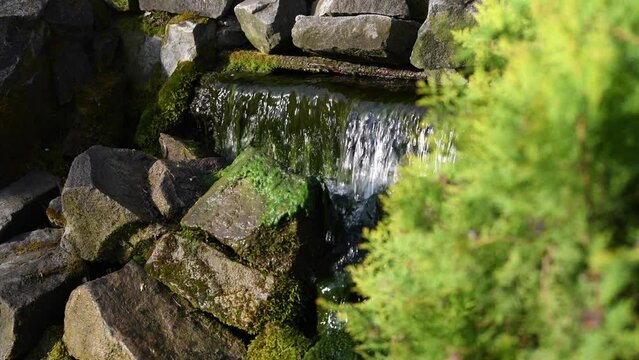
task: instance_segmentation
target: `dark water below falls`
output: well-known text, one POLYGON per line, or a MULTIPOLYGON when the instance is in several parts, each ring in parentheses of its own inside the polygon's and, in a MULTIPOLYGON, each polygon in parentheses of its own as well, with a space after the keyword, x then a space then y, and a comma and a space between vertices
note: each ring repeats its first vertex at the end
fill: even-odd
MULTIPOLYGON (((318 281, 318 291, 332 301, 345 301, 348 297, 349 279, 343 267, 361 260, 363 255, 357 245, 362 241, 360 233, 363 227, 373 227, 378 219, 378 206, 377 195, 395 180, 398 165, 407 154, 419 157, 427 156, 433 147, 450 147, 449 134, 439 134, 434 127, 421 123, 425 110, 415 105, 416 98, 414 83, 363 82, 350 78, 319 76, 254 76, 209 74, 204 76, 192 104, 192 111, 210 144, 216 151, 232 158, 247 146, 257 146, 266 151, 280 163, 294 172, 317 178, 323 185, 332 208, 330 225, 325 238, 334 245, 335 260, 329 278, 318 281)), ((332 313, 323 313, 320 318, 320 325, 339 326, 332 313)))

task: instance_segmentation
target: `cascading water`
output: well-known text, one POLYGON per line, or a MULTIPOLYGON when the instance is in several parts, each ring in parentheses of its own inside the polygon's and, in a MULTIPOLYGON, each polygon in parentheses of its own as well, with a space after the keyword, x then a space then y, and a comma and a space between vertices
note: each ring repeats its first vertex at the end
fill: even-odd
MULTIPOLYGON (((335 260, 331 278, 318 284, 320 292, 333 301, 344 301, 345 288, 350 284, 344 267, 360 260, 363 255, 359 249, 361 228, 374 226, 377 220, 377 195, 396 179, 398 165, 406 155, 425 157, 434 149, 438 149, 437 154, 444 157, 433 163, 454 161, 455 152, 451 140, 451 134, 445 132, 437 133, 434 127, 421 124, 425 109, 414 105, 416 99, 414 86, 407 84, 399 87, 360 85, 337 78, 317 77, 296 78, 289 76, 244 77, 240 76, 223 77, 211 74, 204 77, 196 92, 191 110, 215 150, 231 158, 248 146, 259 146, 283 165, 295 172, 315 177, 321 181, 331 201, 335 223, 326 234, 327 241, 333 244, 335 260)), ((331 312, 320 315, 320 323, 330 328, 339 325, 331 312)))

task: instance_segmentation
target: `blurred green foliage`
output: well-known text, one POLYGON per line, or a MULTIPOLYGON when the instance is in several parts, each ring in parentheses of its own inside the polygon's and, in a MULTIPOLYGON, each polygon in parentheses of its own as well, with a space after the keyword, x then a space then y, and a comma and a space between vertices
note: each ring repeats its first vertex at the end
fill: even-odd
POLYGON ((358 350, 365 358, 423 359, 639 359, 639 1, 594 0, 485 0, 479 9, 475 28, 454 33, 472 70, 466 76, 448 75, 439 84, 422 85, 423 103, 431 108, 425 122, 435 125, 440 135, 448 126, 455 129, 457 160, 453 167, 438 162, 437 150, 427 159, 412 159, 382 202, 387 215, 377 229, 367 232, 369 254, 364 263, 351 269, 358 291, 368 299, 362 303, 342 306, 342 313, 348 317, 348 330, 360 343, 358 350))

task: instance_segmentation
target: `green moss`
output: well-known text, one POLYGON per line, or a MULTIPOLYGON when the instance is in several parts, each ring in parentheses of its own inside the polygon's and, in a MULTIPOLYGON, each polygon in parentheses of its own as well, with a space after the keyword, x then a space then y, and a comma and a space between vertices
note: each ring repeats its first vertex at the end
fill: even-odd
POLYGON ((175 24, 187 21, 190 21, 197 24, 206 24, 211 19, 209 18, 200 16, 195 14, 189 13, 183 13, 185 14, 180 14, 176 16, 175 16, 168 21, 167 25, 175 24))
POLYGON ((173 16, 169 13, 161 11, 154 11, 147 14, 141 15, 131 15, 120 17, 116 23, 116 28, 122 32, 141 32, 149 36, 155 36, 164 37, 166 28, 173 16))
POLYGON ((277 279, 277 283, 272 297, 263 310, 264 315, 261 323, 256 326, 257 330, 269 323, 280 324, 295 324, 300 317, 302 306, 301 288, 298 282, 286 276, 283 276, 277 279))
POLYGON ((157 102, 151 105, 143 112, 139 122, 135 137, 136 142, 145 151, 155 154, 159 154, 159 146, 158 141, 160 133, 169 131, 180 125, 187 118, 189 104, 192 94, 194 85, 199 75, 195 64, 191 62, 184 62, 179 64, 175 71, 162 87, 159 92, 157 102))
POLYGON ((60 356, 56 357, 50 357, 49 354, 65 354, 60 347, 61 341, 63 334, 63 325, 53 325, 46 329, 40 338, 38 342, 28 354, 23 358, 26 360, 37 360, 52 359, 50 360, 71 359, 60 356))
POLYGON ((248 72, 268 74, 272 72, 279 67, 277 60, 273 57, 268 55, 253 51, 236 51, 229 55, 228 63, 223 72, 235 73, 233 72, 248 72))
POLYGON ((272 324, 268 324, 264 329, 251 343, 248 348, 247 357, 248 360, 270 360, 274 359, 287 360, 301 360, 304 354, 310 345, 310 341, 294 328, 272 324))
POLYGON ((354 351, 355 343, 350 336, 350 335, 343 331, 339 330, 335 330, 322 336, 319 340, 305 355, 303 359, 306 360, 356 360, 359 358, 354 351))
POLYGON ((62 341, 62 340, 57 341, 54 346, 48 354, 46 360, 71 360, 73 359, 69 354, 65 345, 62 341))
POLYGON ((262 224, 268 227, 276 226, 283 218, 291 218, 298 214, 300 210, 305 211, 309 210, 309 187, 307 181, 300 177, 285 173, 279 166, 256 149, 248 148, 229 166, 218 174, 226 186, 234 184, 244 179, 248 180, 265 199, 266 207, 262 220, 262 224))

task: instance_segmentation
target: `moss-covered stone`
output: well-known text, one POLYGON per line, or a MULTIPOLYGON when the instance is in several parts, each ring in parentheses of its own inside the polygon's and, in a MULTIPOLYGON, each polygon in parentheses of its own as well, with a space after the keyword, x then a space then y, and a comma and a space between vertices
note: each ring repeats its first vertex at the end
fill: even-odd
POLYGON ((355 360, 360 359, 354 351, 355 343, 349 334, 341 330, 335 330, 322 336, 318 341, 305 355, 303 359, 306 360, 355 360))
POLYGON ((287 360, 302 360, 303 355, 307 351, 311 344, 309 340, 297 330, 288 326, 282 326, 274 324, 268 324, 264 329, 251 343, 248 348, 247 359, 252 360, 270 360, 274 359, 287 360))
POLYGON ((300 302, 299 285, 288 277, 267 275, 227 256, 222 250, 204 242, 204 238, 191 230, 187 230, 177 234, 168 234, 160 239, 146 265, 147 272, 162 282, 197 308, 212 314, 221 321, 227 324, 244 330, 252 334, 258 333, 267 322, 284 323, 294 323, 299 314, 300 302))
POLYGON ((302 246, 315 244, 312 232, 308 236, 304 236, 309 225, 308 216, 313 211, 313 195, 309 182, 303 178, 287 173, 259 151, 252 148, 242 153, 232 164, 218 174, 219 179, 200 200, 196 203, 182 220, 184 226, 196 228, 208 233, 223 244, 229 247, 241 257, 260 269, 271 272, 284 273, 291 271, 301 254, 302 246))
POLYGON ((161 88, 158 94, 157 102, 146 109, 143 113, 137 128, 135 139, 137 144, 145 151, 155 154, 159 154, 159 146, 158 141, 160 133, 169 131, 175 128, 185 120, 188 114, 189 105, 193 92, 194 85, 199 76, 198 70, 193 62, 185 62, 180 64, 172 75, 161 88))

